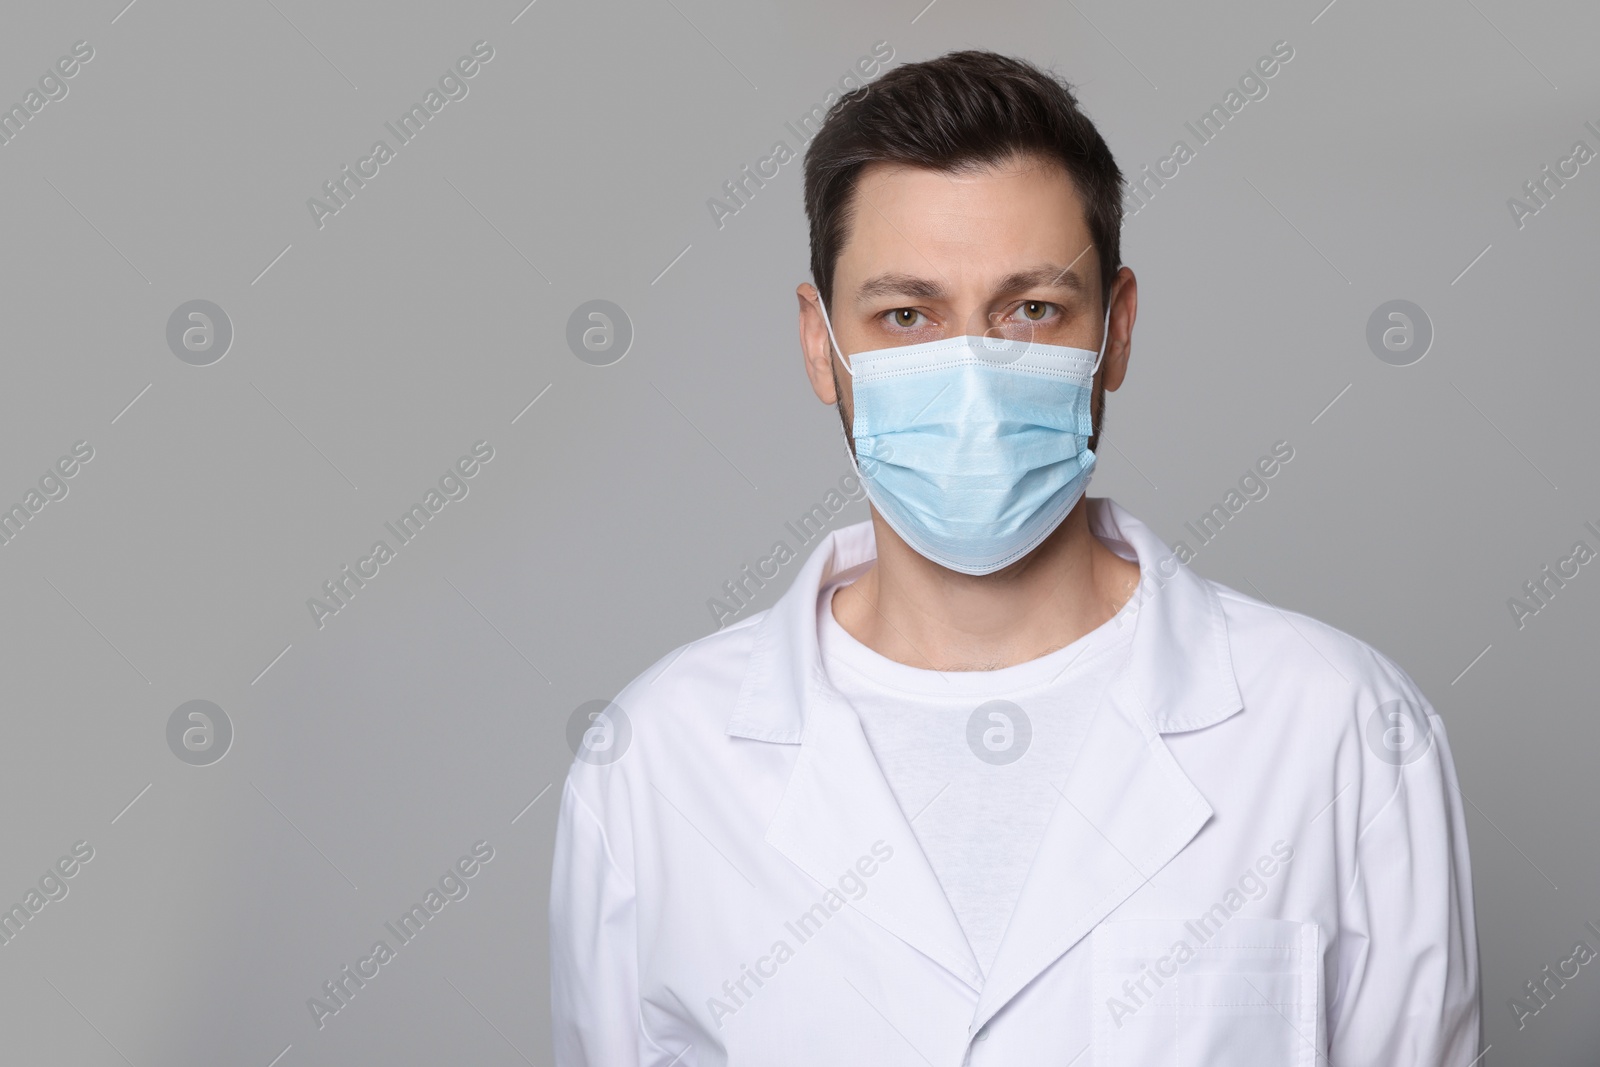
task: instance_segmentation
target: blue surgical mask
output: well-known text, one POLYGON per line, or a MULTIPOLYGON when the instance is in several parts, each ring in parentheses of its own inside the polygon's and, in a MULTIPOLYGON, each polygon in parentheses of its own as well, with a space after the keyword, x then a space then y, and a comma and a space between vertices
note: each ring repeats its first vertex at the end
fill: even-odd
POLYGON ((846 361, 823 308, 830 339, 853 380, 854 413, 852 462, 873 505, 897 534, 918 553, 944 567, 966 574, 989 574, 1027 555, 1058 527, 1086 491, 1097 458, 1087 445, 1093 432, 1091 408, 1093 378, 1103 360, 1109 324, 1108 305, 1099 351, 971 335, 858 353, 846 361))

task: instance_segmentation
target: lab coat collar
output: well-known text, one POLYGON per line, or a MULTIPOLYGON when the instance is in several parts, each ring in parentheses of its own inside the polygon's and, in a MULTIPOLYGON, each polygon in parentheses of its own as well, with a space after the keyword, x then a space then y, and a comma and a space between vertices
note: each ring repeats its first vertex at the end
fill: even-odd
MULTIPOLYGON (((1130 670, 1138 700, 1156 733, 1168 733, 1199 729, 1224 720, 1243 707, 1233 670, 1221 600, 1211 585, 1180 564, 1172 550, 1145 525, 1109 498, 1088 498, 1090 529, 1120 555, 1138 561, 1141 570, 1130 670)), ((805 723, 805 700, 813 677, 823 677, 816 625, 817 598, 823 585, 837 575, 877 558, 872 525, 869 520, 834 531, 819 543, 780 600, 756 622, 752 651, 735 708, 726 726, 728 735, 782 743, 800 743, 805 723)))
POLYGON ((870 522, 838 530, 820 544, 777 605, 754 625, 752 656, 727 732, 734 736, 801 746, 765 840, 822 885, 832 885, 880 840, 894 849, 853 907, 937 963, 970 989, 976 1001, 972 1033, 1151 878, 1194 837, 1213 811, 1173 758, 1160 734, 1209 726, 1238 711, 1241 704, 1232 670, 1220 601, 1212 587, 1171 560, 1171 552, 1149 529, 1107 499, 1090 500, 1090 526, 1111 548, 1139 562, 1142 574, 1129 658, 1095 711, 1076 762, 1049 823, 986 981, 950 905, 878 766, 854 712, 828 681, 820 659, 816 629, 817 594, 828 579, 875 558, 870 522))

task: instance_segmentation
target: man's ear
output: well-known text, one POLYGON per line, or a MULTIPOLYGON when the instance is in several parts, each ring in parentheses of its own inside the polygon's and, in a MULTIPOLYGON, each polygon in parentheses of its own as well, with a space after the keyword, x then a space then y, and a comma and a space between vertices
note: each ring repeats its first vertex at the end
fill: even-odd
POLYGON ((1131 355, 1131 336, 1137 312, 1137 284, 1135 275, 1130 268, 1122 266, 1114 281, 1105 357, 1100 373, 1101 384, 1106 391, 1116 391, 1125 380, 1131 355))
POLYGON ((797 288, 799 319, 799 333, 806 374, 818 399, 825 404, 835 404, 838 400, 833 369, 832 346, 826 324, 819 308, 820 295, 811 283, 802 283, 797 288))

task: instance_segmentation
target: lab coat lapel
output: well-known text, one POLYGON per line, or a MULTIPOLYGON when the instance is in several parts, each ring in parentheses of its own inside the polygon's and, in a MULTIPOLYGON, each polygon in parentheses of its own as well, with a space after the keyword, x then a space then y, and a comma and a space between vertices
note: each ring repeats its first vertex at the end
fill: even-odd
POLYGON ((975 991, 983 984, 978 964, 947 898, 888 785, 862 731, 856 714, 839 695, 819 684, 810 698, 805 738, 779 808, 767 831, 766 840, 815 880, 831 887, 881 840, 893 849, 892 857, 880 863, 867 881, 866 893, 850 903, 863 915, 945 968, 975 991))
POLYGON ((971 1026, 980 1027, 1047 967, 1076 944, 1183 849, 1211 816, 1212 809, 1174 760, 1161 739, 1139 713, 1126 677, 1113 685, 1091 723, 1072 773, 1062 789, 982 992, 971 1026))
POLYGON ((751 655, 736 706, 726 728, 730 736, 772 743, 800 745, 793 768, 764 837, 769 844, 822 886, 832 887, 882 840, 894 851, 867 879, 865 894, 850 903, 852 907, 953 974, 976 993, 982 983, 980 969, 956 917, 867 742, 856 713, 828 681, 821 664, 816 629, 817 600, 821 587, 835 576, 876 558, 871 523, 867 522, 837 530, 816 548, 779 601, 755 623, 751 655))

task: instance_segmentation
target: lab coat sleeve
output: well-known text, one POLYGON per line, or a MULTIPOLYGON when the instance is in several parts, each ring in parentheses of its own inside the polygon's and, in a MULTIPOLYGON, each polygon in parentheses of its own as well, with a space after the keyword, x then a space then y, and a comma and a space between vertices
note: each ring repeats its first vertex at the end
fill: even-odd
POLYGON ((1443 723, 1404 671, 1384 661, 1393 694, 1426 714, 1431 736, 1420 756, 1397 765, 1397 757, 1382 758, 1367 732, 1351 746, 1359 755, 1358 791, 1344 833, 1354 838, 1348 884, 1342 904, 1338 981, 1329 1009, 1330 1062, 1337 1065, 1382 1064, 1388 1067, 1467 1067, 1479 1058, 1481 1017, 1477 944, 1463 803, 1443 723))
POLYGON ((636 899, 633 881, 618 867, 600 819, 582 799, 569 776, 564 788, 557 827, 550 896, 549 921, 554 1062, 557 1067, 645 1067, 658 1061, 642 1059, 636 933, 636 899))

